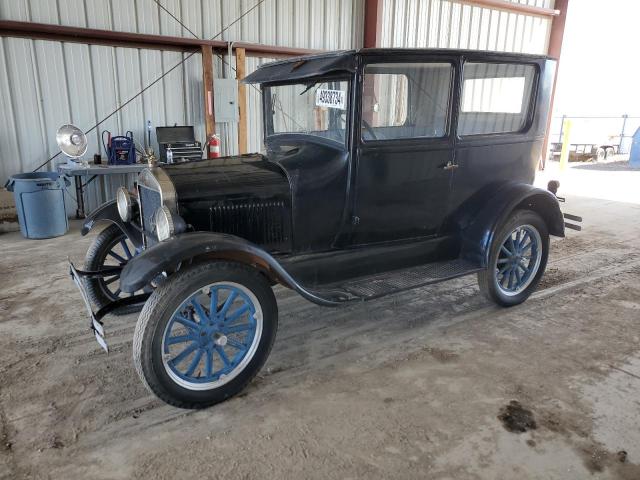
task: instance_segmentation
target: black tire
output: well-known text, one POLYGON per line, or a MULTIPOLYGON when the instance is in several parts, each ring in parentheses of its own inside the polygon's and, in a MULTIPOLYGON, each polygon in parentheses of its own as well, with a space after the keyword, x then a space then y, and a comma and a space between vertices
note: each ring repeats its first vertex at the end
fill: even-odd
MULTIPOLYGON (((192 409, 205 408, 223 401, 241 392, 262 368, 270 352, 276 337, 278 321, 278 312, 275 297, 267 279, 254 269, 238 263, 215 261, 194 265, 178 272, 156 289, 144 306, 136 325, 133 343, 133 357, 136 371, 149 391, 165 402, 176 407, 192 409), (219 386, 198 390, 186 388, 171 376, 169 364, 176 359, 168 360, 163 340, 171 329, 170 322, 192 295, 201 295, 204 288, 228 282, 235 284, 250 292, 258 303, 262 314, 261 334, 255 333, 252 339, 255 349, 245 365, 237 365, 229 374, 230 379, 219 386)), ((188 348, 196 344, 196 340, 189 340, 188 348)), ((193 355, 203 355, 198 348, 193 355)), ((197 338, 199 333, 188 332, 197 338)), ((198 326, 203 322, 197 319, 198 326)), ((201 366, 197 375, 201 374, 201 366)), ((200 360, 195 360, 199 366, 200 360)))
MULTIPOLYGON (((130 253, 134 254, 134 248, 126 235, 117 225, 112 224, 99 233, 88 250, 85 259, 84 270, 100 270, 108 261, 112 265, 123 264, 127 263, 119 261, 112 258, 108 260, 109 252, 118 246, 122 241, 126 242, 130 253)), ((88 295, 98 310, 103 307, 127 294, 118 293, 119 287, 119 276, 110 277, 95 279, 84 279, 88 295)), ((138 312, 142 309, 140 305, 133 305, 119 308, 110 313, 118 316, 138 312)), ((125 260, 127 260, 123 250, 115 252, 125 260)))
POLYGON ((485 270, 478 273, 478 282, 481 292, 490 300, 502 306, 507 307, 517 305, 525 301, 535 290, 544 273, 548 259, 549 247, 549 237, 547 225, 538 213, 528 210, 516 210, 498 230, 493 240, 489 260, 489 267, 485 270), (539 250, 540 260, 536 270, 531 273, 531 278, 522 291, 505 293, 504 286, 498 286, 498 261, 503 243, 508 240, 510 233, 523 226, 530 226, 538 232, 540 244, 539 250))

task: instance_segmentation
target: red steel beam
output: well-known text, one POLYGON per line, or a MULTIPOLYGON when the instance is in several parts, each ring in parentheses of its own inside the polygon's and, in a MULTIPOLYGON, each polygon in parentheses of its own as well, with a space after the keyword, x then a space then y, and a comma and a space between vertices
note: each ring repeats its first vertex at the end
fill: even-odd
MULTIPOLYGON (((557 9, 553 9, 511 2, 506 0, 452 0, 458 3, 467 4, 473 6, 482 7, 500 10, 518 14, 533 15, 547 17, 554 17, 559 15, 560 11, 557 9)), ((557 6, 558 2, 556 2, 556 8, 557 6)))
POLYGON ((364 7, 364 29, 363 48, 373 48, 380 47, 382 26, 383 0, 365 0, 364 7))
POLYGON ((555 7, 560 10, 560 14, 553 18, 550 34, 547 54, 557 60, 556 70, 552 90, 548 118, 546 132, 542 150, 541 167, 544 168, 548 151, 548 148, 552 118, 560 60, 569 0, 555 0, 555 7))
MULTIPOLYGON (((227 51, 228 42, 219 40, 205 40, 193 38, 133 33, 38 23, 0 20, 0 36, 47 40, 121 47, 194 52, 201 51, 202 46, 208 46, 216 50, 227 51)), ((244 48, 248 56, 258 56, 274 58, 305 55, 320 52, 316 50, 255 44, 244 42, 233 42, 233 48, 244 48)))

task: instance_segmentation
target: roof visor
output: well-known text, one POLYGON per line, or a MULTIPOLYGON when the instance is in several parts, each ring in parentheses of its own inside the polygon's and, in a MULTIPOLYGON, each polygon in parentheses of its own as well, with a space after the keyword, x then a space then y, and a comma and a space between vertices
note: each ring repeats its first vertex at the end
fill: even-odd
POLYGON ((251 84, 262 83, 272 83, 310 78, 340 72, 350 73, 355 71, 356 67, 356 50, 350 50, 298 57, 281 61, 273 62, 261 65, 258 69, 243 79, 243 83, 251 84))

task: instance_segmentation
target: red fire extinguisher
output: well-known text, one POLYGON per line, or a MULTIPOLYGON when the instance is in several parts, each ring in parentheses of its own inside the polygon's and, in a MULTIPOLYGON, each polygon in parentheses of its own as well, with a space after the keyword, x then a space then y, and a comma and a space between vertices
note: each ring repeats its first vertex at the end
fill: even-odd
POLYGON ((208 159, 219 158, 220 156, 220 147, 221 143, 219 137, 214 134, 208 139, 207 156, 208 159))

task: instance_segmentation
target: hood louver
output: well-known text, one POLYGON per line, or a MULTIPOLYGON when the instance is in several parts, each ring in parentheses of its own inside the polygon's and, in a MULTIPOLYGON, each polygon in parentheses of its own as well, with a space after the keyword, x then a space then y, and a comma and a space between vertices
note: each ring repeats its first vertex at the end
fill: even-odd
POLYGON ((232 234, 246 239, 252 242, 266 247, 275 251, 285 251, 289 249, 291 228, 290 223, 290 212, 284 201, 271 201, 246 201, 226 202, 211 206, 210 211, 210 230, 218 232, 232 234))

